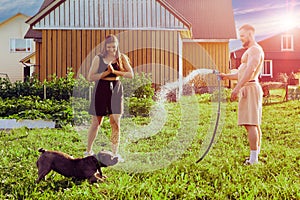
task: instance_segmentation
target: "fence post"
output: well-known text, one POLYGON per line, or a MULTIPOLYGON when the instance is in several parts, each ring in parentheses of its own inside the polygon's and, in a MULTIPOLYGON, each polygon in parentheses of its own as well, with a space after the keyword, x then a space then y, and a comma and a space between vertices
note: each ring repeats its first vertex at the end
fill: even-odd
POLYGON ((46 85, 43 85, 44 93, 44 98, 45 100, 47 95, 46 94, 46 85))
POLYGON ((93 87, 91 85, 89 88, 89 100, 91 103, 92 95, 92 91, 93 87))

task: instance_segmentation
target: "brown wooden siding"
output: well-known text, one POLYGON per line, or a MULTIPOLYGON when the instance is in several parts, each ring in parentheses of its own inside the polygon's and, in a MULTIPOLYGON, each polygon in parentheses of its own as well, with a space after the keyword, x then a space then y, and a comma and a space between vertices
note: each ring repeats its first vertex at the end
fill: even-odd
POLYGON ((37 61, 40 66, 40 70, 39 72, 40 80, 49 79, 52 75, 56 75, 58 77, 64 77, 67 73, 68 68, 72 68, 77 74, 81 74, 86 77, 87 74, 94 56, 99 53, 102 48, 101 44, 107 35, 112 33, 118 36, 120 40, 120 50, 128 55, 134 68, 135 72, 144 72, 152 74, 153 83, 158 84, 164 84, 167 82, 172 82, 177 80, 178 62, 178 36, 176 31, 132 31, 110 30, 43 30, 42 33, 43 38, 42 41, 41 48, 37 48, 37 54, 41 55, 41 59, 37 61))
POLYGON ((41 67, 40 69, 41 59, 41 52, 40 54, 42 46, 40 42, 35 42, 35 48, 36 52, 35 57, 36 55, 36 62, 35 60, 36 64, 35 62, 36 65, 34 73, 35 76, 39 77, 40 73, 41 75, 40 71, 41 67))
POLYGON ((183 76, 186 76, 194 70, 199 69, 215 69, 221 71, 219 72, 227 73, 229 68, 229 47, 227 42, 210 42, 206 43, 188 42, 184 42, 183 45, 183 76))

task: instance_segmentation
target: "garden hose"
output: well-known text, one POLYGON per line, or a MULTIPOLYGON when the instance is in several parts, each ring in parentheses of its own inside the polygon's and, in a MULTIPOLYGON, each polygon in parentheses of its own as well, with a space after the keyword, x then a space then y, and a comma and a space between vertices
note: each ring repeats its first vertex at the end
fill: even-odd
POLYGON ((213 74, 215 74, 217 75, 218 85, 218 105, 217 118, 215 124, 213 135, 210 141, 209 145, 204 153, 196 162, 197 163, 204 159, 205 156, 207 155, 211 148, 216 136, 219 123, 220 117, 221 101, 221 78, 219 75, 218 77, 219 71, 215 70, 213 70, 213 74))

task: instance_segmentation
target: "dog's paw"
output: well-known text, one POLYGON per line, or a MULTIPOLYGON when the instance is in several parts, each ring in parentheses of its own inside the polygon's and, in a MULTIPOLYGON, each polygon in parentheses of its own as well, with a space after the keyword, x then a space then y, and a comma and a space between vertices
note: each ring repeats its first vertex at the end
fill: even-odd
POLYGON ((99 179, 103 180, 107 178, 107 176, 103 175, 101 177, 100 172, 99 174, 98 172, 93 175, 98 179, 99 179))

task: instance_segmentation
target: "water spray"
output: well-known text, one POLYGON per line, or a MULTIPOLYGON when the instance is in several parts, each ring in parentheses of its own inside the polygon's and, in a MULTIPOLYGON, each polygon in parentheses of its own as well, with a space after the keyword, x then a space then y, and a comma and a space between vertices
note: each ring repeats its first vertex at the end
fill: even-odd
POLYGON ((218 103, 217 118, 215 124, 213 135, 210 141, 209 145, 204 153, 196 162, 197 163, 203 160, 206 155, 207 155, 211 148, 214 142, 217 132, 220 118, 221 102, 221 86, 220 81, 221 83, 221 77, 219 76, 220 72, 217 70, 213 70, 212 73, 213 74, 217 75, 218 85, 218 103))

